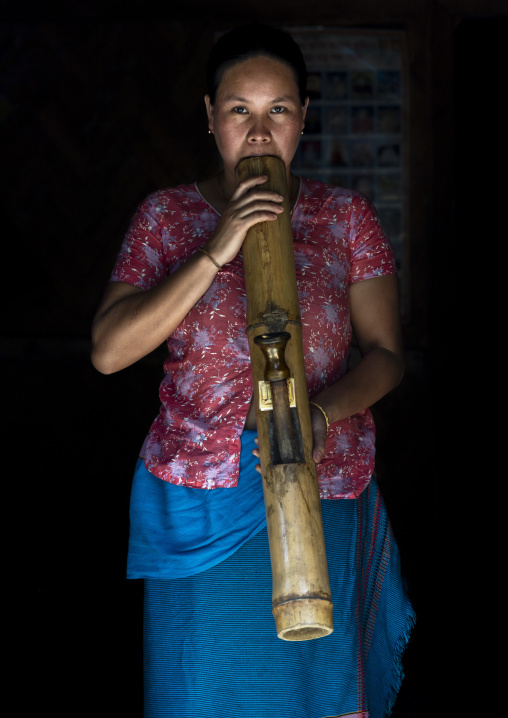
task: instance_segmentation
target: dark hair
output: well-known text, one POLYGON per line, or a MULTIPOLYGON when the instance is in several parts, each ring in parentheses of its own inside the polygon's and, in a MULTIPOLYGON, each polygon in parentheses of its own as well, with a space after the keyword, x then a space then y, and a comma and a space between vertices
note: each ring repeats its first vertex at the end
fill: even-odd
POLYGON ((281 61, 290 66, 294 73, 302 105, 304 104, 307 96, 307 70, 303 55, 298 45, 287 32, 258 23, 250 23, 237 28, 221 36, 213 47, 206 68, 207 91, 213 105, 218 88, 225 70, 237 63, 254 57, 265 56, 281 61))

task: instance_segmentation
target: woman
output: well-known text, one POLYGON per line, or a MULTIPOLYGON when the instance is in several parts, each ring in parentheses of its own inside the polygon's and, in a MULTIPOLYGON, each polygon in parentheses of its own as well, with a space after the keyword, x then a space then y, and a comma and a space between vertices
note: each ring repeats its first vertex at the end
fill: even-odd
POLYGON ((398 318, 397 283, 392 252, 371 205, 362 195, 292 176, 291 164, 304 128, 307 106, 305 65, 299 49, 286 33, 256 25, 226 33, 213 49, 208 66, 208 93, 205 98, 209 130, 214 136, 224 165, 221 172, 207 181, 154 193, 142 203, 133 219, 93 325, 93 364, 105 374, 125 368, 167 340, 169 353, 160 390, 162 406, 142 448, 132 488, 128 577, 145 579, 145 715, 295 718, 318 718, 341 715, 382 716, 391 711, 401 679, 400 658, 415 616, 400 583, 398 553, 374 479, 374 429, 369 407, 398 384, 403 374, 403 352, 398 318), (313 452, 318 471, 334 610, 334 634, 318 640, 290 644, 277 639, 270 613, 271 579, 261 483, 257 471, 256 427, 245 322, 245 294, 241 248, 248 229, 259 222, 275 220, 282 211, 282 197, 263 188, 267 177, 255 177, 236 185, 235 168, 241 157, 274 154, 286 163, 309 393, 312 398, 313 452), (347 368, 353 327, 363 357, 350 372, 347 368))

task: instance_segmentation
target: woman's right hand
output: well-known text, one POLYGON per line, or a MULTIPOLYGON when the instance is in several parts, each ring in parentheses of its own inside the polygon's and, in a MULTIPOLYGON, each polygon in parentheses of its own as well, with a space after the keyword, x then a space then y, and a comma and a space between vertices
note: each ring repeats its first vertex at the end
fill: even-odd
POLYGON ((261 187, 267 180, 267 176, 256 176, 244 181, 239 184, 222 213, 215 231, 209 241, 204 245, 204 249, 209 252, 220 266, 231 262, 240 250, 247 233, 250 228, 259 222, 276 220, 278 215, 284 211, 282 204, 284 197, 275 192, 265 190, 261 187))

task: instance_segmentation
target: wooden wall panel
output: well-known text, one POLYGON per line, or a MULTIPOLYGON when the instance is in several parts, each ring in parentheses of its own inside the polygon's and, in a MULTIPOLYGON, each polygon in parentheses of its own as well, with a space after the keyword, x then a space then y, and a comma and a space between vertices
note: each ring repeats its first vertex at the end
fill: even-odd
POLYGON ((2 73, 4 80, 4 115, 0 127, 4 216, 16 241, 9 243, 11 267, 21 267, 23 258, 28 261, 26 290, 35 301, 32 311, 6 317, 1 331, 8 335, 53 335, 86 336, 90 321, 134 207, 152 190, 201 176, 215 157, 207 131, 203 99, 204 87, 199 82, 211 35, 183 29, 178 25, 121 23, 113 25, 104 24, 46 23, 32 26, 13 25, 3 29, 2 73))

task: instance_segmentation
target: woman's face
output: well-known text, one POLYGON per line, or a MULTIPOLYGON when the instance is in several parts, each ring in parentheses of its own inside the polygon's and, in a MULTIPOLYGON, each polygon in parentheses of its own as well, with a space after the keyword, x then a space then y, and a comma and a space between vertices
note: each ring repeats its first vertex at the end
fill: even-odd
POLYGON ((241 158, 254 155, 276 155, 285 162, 288 172, 303 129, 308 100, 302 108, 297 85, 292 69, 282 62, 263 55, 237 63, 225 71, 217 91, 215 103, 211 105, 209 95, 205 97, 210 130, 214 133, 218 149, 222 157, 226 173, 230 176, 241 158))

